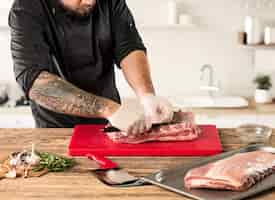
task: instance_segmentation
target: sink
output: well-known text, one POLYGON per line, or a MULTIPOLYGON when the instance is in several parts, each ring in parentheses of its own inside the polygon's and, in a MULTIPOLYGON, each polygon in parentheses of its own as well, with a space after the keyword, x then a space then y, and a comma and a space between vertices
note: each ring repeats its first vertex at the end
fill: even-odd
POLYGON ((239 108, 248 107, 248 101, 245 99, 241 97, 229 96, 220 96, 216 97, 206 96, 190 96, 188 97, 175 97, 171 98, 171 101, 175 106, 180 107, 184 107, 203 108, 239 108))

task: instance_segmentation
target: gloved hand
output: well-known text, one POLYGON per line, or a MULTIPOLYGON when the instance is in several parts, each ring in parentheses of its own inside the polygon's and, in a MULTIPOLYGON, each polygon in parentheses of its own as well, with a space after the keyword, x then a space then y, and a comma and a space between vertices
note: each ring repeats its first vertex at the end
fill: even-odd
POLYGON ((153 95, 154 94, 148 94, 140 97, 140 101, 143 106, 146 117, 150 119, 153 124, 160 123, 168 123, 172 121, 173 119, 173 114, 174 114, 172 105, 166 98, 153 95))
POLYGON ((109 122, 115 127, 121 130, 127 134, 128 135, 135 135, 139 134, 144 133, 150 129, 152 125, 151 121, 147 118, 145 116, 143 112, 141 112, 133 107, 129 106, 126 104, 124 104, 115 112, 109 117, 108 118, 109 122))

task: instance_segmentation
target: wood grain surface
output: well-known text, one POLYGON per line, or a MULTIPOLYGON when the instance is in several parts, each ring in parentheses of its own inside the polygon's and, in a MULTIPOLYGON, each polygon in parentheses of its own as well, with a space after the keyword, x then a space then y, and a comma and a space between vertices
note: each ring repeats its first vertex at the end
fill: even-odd
MULTIPOLYGON (((77 158, 78 165, 69 171, 60 173, 50 173, 42 177, 36 178, 9 180, 6 179, 0 180, 0 200, 47 200, 51 199, 58 200, 72 200, 74 199, 81 200, 152 200, 156 199, 161 200, 187 200, 187 198, 159 188, 155 186, 147 186, 132 188, 112 188, 101 183, 93 176, 90 170, 98 167, 95 163, 85 158, 77 158)), ((67 148, 72 131, 71 129, 0 129, 0 160, 5 158, 12 152, 31 148, 31 144, 35 143, 39 151, 45 151, 63 155, 67 155, 67 148)), ((118 157, 110 159, 116 162, 122 167, 132 174, 138 176, 144 176, 161 169, 171 168, 181 164, 188 163, 201 159, 200 157, 118 157)), ((219 130, 224 150, 227 151, 239 148, 244 145, 240 143, 240 141, 234 129, 219 130)), ((250 199, 275 200, 275 189, 250 199)), ((275 136, 274 132, 271 139, 270 145, 275 146, 275 136)))

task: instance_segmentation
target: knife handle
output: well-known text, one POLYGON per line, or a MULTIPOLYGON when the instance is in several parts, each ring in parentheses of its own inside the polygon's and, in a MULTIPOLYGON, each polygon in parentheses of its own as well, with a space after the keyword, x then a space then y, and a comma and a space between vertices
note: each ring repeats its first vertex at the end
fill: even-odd
POLYGON ((100 169, 101 169, 105 170, 118 168, 118 165, 114 162, 109 159, 108 159, 103 156, 88 154, 87 153, 87 157, 92 160, 94 160, 98 165, 99 163, 100 169))

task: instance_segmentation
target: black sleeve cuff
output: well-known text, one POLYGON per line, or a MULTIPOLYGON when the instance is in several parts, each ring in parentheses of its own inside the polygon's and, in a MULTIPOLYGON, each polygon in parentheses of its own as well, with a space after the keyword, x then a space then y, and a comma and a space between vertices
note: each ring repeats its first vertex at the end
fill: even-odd
POLYGON ((116 57, 115 61, 117 66, 119 67, 117 68, 121 68, 121 65, 120 64, 124 58, 128 56, 131 52, 139 50, 143 51, 146 55, 147 54, 147 50, 145 46, 141 45, 135 45, 137 46, 132 46, 127 48, 127 49, 121 51, 121 53, 120 51, 116 57))
POLYGON ((16 80, 23 90, 28 101, 29 99, 30 101, 29 97, 29 93, 32 87, 34 82, 40 74, 40 73, 44 71, 48 71, 48 69, 44 68, 38 68, 40 69, 34 68, 29 68, 21 73, 20 75, 16 77, 16 80))

